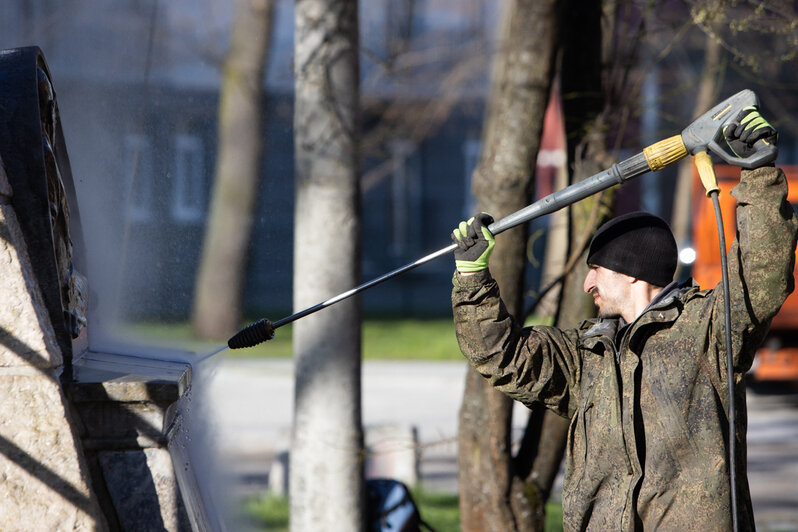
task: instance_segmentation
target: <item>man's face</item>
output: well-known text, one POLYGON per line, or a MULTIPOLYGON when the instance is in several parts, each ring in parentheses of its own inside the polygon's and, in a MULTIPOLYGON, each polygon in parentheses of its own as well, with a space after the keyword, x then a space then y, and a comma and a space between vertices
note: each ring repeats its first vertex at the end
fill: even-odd
POLYGON ((584 291, 593 295, 594 303, 598 309, 598 316, 604 318, 619 317, 631 302, 631 283, 634 278, 600 266, 590 265, 590 269, 585 279, 583 287, 584 291))

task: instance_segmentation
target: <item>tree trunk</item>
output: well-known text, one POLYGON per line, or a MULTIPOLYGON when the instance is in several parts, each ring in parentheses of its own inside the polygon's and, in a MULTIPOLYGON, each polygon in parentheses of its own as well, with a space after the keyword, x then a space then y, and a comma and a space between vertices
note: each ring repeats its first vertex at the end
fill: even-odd
MULTIPOLYGON (((353 0, 298 0, 295 5, 295 133, 296 193, 294 251, 294 308, 305 308, 358 285, 360 256, 359 131, 358 111, 359 87, 357 2, 353 0)), ((364 522, 363 437, 361 422, 361 390, 360 299, 351 298, 338 304, 335 309, 316 313, 294 323, 295 405, 290 464, 291 531, 301 532, 312 530, 363 530, 364 522)))
MULTIPOLYGON (((568 24, 563 26, 560 74, 561 91, 569 97, 563 99, 563 107, 568 151, 571 171, 567 184, 572 184, 602 170, 598 166, 609 163, 604 147, 604 131, 599 117, 602 110, 601 76, 602 30, 601 4, 597 2, 587 5, 580 1, 578 6, 567 5, 564 12, 569 13, 568 24)), ((593 208, 599 198, 611 196, 606 192, 600 196, 594 196, 569 207, 563 213, 566 225, 558 236, 564 240, 566 258, 562 263, 563 268, 555 275, 561 279, 553 325, 565 329, 575 327, 580 321, 593 314, 592 300, 583 293, 582 284, 586 271, 584 252, 588 237, 595 229, 600 213, 606 215, 606 210, 593 208)), ((528 493, 536 493, 542 504, 547 502, 564 455, 569 421, 541 407, 533 412, 519 451, 517 462, 525 467, 518 472, 527 479, 528 493)))
MULTIPOLYGON (((576 183, 611 166, 615 161, 606 149, 611 120, 607 117, 617 113, 612 89, 621 90, 610 77, 612 73, 613 60, 620 62, 622 58, 607 57, 612 53, 607 43, 613 40, 614 3, 596 0, 586 3, 579 0, 569 0, 569 12, 575 13, 563 31, 563 52, 561 70, 562 93, 572 95, 563 102, 568 158, 571 164, 570 183, 576 183)), ((614 188, 600 193, 568 207, 569 227, 569 261, 574 265, 563 282, 555 325, 565 328, 577 327, 581 321, 595 314, 592 298, 583 292, 583 283, 588 270, 585 261, 588 243, 596 228, 612 214, 614 201, 614 188)))
MULTIPOLYGON (((569 97, 563 99, 563 106, 569 157, 571 168, 568 184, 574 183, 599 172, 613 163, 605 149, 606 131, 604 115, 607 111, 602 77, 603 32, 611 33, 611 26, 602 27, 602 5, 599 1, 588 4, 579 1, 578 6, 566 5, 565 12, 569 13, 568 24, 563 27, 562 51, 560 72, 561 90, 569 97)), ((609 190, 599 195, 586 199, 565 209, 566 226, 560 237, 566 242, 565 258, 562 262, 563 270, 546 276, 561 278, 554 321, 554 325, 563 329, 572 328, 594 313, 592 299, 583 292, 582 285, 586 273, 585 254, 589 239, 598 224, 609 215, 614 194, 609 190)), ((543 503, 547 500, 561 465, 567 438, 568 420, 542 408, 533 412, 518 454, 519 474, 527 479, 527 493, 536 493, 543 503)))
MULTIPOLYGON (((503 17, 502 34, 484 132, 482 154, 473 179, 480 210, 488 212, 498 219, 523 207, 531 201, 534 187, 534 171, 552 75, 558 28, 557 1, 515 0, 507 4, 503 17)), ((540 505, 526 496, 524 481, 515 476, 512 466, 510 431, 513 401, 491 388, 475 371, 469 371, 460 415, 459 442, 459 475, 462 531, 497 531, 534 530, 530 515, 542 515, 540 505)), ((499 283, 503 299, 509 311, 523 321, 523 278, 527 227, 517 227, 497 237, 497 244, 491 263, 491 272, 499 283)))
POLYGON ((191 325, 199 338, 219 340, 231 336, 240 325, 242 310, 241 302, 258 181, 261 174, 262 136, 263 80, 270 41, 273 13, 273 0, 237 0, 230 47, 224 64, 219 113, 218 153, 210 211, 196 283, 191 325))

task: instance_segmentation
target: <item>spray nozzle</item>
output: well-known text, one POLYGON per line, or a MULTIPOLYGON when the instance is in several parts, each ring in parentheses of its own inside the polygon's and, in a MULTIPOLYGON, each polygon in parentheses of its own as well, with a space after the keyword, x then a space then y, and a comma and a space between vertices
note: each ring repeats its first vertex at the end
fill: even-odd
POLYGON ((242 329, 229 339, 227 344, 230 349, 236 349, 252 347, 273 338, 275 329, 272 323, 267 319, 262 319, 242 329))

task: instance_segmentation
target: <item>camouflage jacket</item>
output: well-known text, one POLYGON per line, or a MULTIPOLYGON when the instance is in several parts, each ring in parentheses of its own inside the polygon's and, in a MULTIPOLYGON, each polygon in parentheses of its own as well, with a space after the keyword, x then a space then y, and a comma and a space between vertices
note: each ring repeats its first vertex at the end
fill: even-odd
MULTIPOLYGON (((576 329, 564 330, 551 327, 521 327, 511 318, 501 302, 497 284, 486 270, 470 277, 455 273, 452 298, 455 325, 460 348, 473 367, 500 390, 528 406, 538 401, 570 420, 567 442, 565 481, 562 495, 565 530, 731 530, 729 474, 726 448, 728 403, 722 287, 703 291, 694 286, 681 286, 651 306, 616 336, 619 320, 588 320, 576 329)), ((754 529, 754 524, 746 473, 746 418, 744 377, 775 313, 793 289, 793 271, 798 222, 786 200, 787 182, 781 170, 768 167, 744 172, 732 194, 737 200, 737 235, 729 254, 735 387, 739 529, 754 529)))

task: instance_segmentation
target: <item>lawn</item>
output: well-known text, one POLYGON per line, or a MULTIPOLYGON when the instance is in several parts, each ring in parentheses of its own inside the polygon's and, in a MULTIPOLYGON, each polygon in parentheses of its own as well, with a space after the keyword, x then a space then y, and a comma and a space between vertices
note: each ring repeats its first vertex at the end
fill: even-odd
MULTIPOLYGON (((418 507, 422 519, 426 522, 437 532, 459 532, 460 528, 458 498, 456 494, 426 492, 415 488, 413 495, 418 507)), ((244 506, 247 521, 257 530, 264 530, 279 532, 287 532, 289 520, 289 506, 287 498, 271 495, 246 499, 244 506)), ((563 531, 562 520, 562 509, 560 504, 556 502, 549 502, 546 507, 546 532, 559 532, 563 531)))
MULTIPOLYGON (((409 319, 366 319, 362 325, 363 359, 405 359, 458 360, 462 359, 457 343, 451 318, 409 319)), ((127 325, 118 334, 125 339, 142 343, 172 347, 193 351, 199 354, 208 353, 220 345, 195 339, 188 322, 166 322, 160 323, 144 322, 127 325)), ((277 329, 273 339, 251 348, 223 351, 224 356, 232 357, 275 358, 292 356, 292 324, 277 329)))

